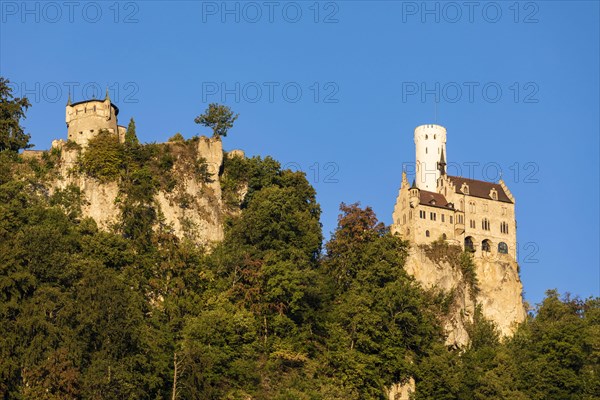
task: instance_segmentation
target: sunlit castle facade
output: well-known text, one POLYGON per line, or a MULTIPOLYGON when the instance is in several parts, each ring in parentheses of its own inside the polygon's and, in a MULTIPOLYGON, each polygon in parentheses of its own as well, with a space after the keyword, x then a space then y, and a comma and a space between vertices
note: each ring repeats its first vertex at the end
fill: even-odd
POLYGON ((503 181, 495 183, 448 175, 446 171, 447 152, 446 147, 446 129, 440 125, 431 124, 418 126, 414 132, 414 138, 416 151, 415 180, 410 185, 405 172, 402 173, 402 182, 393 215, 392 231, 415 244, 427 244, 440 238, 474 252, 475 257, 491 257, 516 259, 516 238, 515 199, 503 181))

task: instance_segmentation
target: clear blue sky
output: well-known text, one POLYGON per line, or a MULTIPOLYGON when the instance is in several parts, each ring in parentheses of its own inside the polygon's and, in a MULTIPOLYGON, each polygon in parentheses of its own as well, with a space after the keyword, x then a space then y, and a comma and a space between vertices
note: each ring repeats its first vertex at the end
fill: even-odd
POLYGON ((16 94, 26 94, 33 104, 24 123, 38 149, 48 148, 53 138, 65 138, 64 107, 70 85, 75 101, 90 98, 96 89, 110 87, 112 99, 120 108, 122 125, 134 116, 142 141, 164 141, 178 131, 187 137, 208 133, 192 121, 211 102, 227 103, 241 116, 224 142, 226 149, 242 148, 249 155, 269 155, 295 168, 302 168, 316 188, 323 211, 322 222, 326 236, 335 228, 339 202, 357 202, 372 206, 381 220, 389 224, 400 182, 403 163, 414 163, 413 127, 436 121, 448 128, 448 163, 460 166, 464 176, 493 180, 499 168, 517 200, 519 255, 526 300, 539 303, 546 289, 553 288, 585 297, 600 294, 599 240, 599 7, 596 1, 474 2, 470 7, 461 2, 342 1, 336 2, 226 2, 177 1, 101 2, 1 2, 0 73, 16 84, 16 94))

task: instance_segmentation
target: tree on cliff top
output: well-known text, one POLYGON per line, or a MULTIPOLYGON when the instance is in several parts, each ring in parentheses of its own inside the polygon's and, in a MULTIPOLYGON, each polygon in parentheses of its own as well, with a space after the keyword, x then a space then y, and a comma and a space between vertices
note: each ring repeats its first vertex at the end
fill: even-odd
POLYGON ((135 122, 133 118, 131 118, 126 131, 125 136, 125 143, 128 145, 132 145, 134 146, 139 144, 139 142, 138 138, 136 134, 136 129, 135 122))
POLYGON ((12 94, 12 90, 9 80, 0 76, 0 151, 8 150, 16 152, 20 150, 32 147, 29 143, 30 135, 26 134, 20 123, 21 118, 25 118, 25 112, 31 105, 27 98, 15 98, 12 94))
POLYGON ((234 122, 238 118, 239 114, 234 114, 232 110, 227 106, 215 103, 211 103, 203 115, 202 114, 195 118, 195 123, 203 125, 212 129, 213 131, 213 137, 222 136, 227 136, 228 130, 233 127, 234 122))

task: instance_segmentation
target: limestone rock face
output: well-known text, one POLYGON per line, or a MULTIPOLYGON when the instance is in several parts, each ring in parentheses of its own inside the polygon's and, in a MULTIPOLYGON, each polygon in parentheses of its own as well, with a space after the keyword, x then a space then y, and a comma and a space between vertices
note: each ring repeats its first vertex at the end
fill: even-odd
POLYGON ((490 257, 486 258, 474 258, 478 292, 474 295, 471 285, 466 282, 461 269, 446 260, 431 258, 418 247, 408 257, 405 267, 408 273, 412 274, 427 290, 432 288, 447 293, 454 292, 454 301, 453 306, 445 322, 445 328, 447 335, 446 344, 450 346, 463 347, 469 343, 469 337, 465 326, 473 320, 476 306, 481 305, 484 316, 496 324, 502 336, 512 336, 518 324, 524 321, 526 316, 522 298, 522 284, 519 278, 517 263, 507 258, 490 257))
MULTIPOLYGON (((179 164, 174 165, 177 182, 177 193, 158 192, 155 197, 155 202, 161 223, 171 226, 173 233, 180 238, 186 237, 202 245, 210 245, 223 239, 223 210, 219 172, 223 163, 223 150, 220 138, 199 137, 197 156, 205 159, 212 177, 212 182, 205 182, 199 177, 193 176, 177 170, 179 164)), ((58 176, 51 185, 50 192, 73 185, 80 189, 83 199, 82 213, 84 217, 92 217, 101 229, 108 229, 120 220, 119 200, 119 186, 117 182, 102 183, 95 179, 76 172, 77 160, 79 156, 79 150, 66 148, 63 143, 53 143, 53 147, 61 148, 61 158, 58 176)))
POLYGON ((396 384, 391 387, 388 393, 388 400, 411 400, 411 394, 414 394, 416 390, 415 387, 415 380, 411 377, 407 383, 403 384, 396 384))

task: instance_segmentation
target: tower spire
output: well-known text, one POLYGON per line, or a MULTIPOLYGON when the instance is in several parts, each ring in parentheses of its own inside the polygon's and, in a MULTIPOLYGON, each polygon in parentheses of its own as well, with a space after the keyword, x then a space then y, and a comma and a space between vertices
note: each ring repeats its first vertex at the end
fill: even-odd
POLYGON ((446 164, 444 152, 444 150, 442 147, 441 153, 440 160, 438 163, 438 169, 440 173, 441 176, 446 175, 446 164))
POLYGON ((106 92, 105 101, 109 101, 110 103, 110 99, 108 85, 106 88, 106 92))
POLYGON ((71 101, 71 93, 69 89, 68 97, 67 106, 70 106, 72 104, 71 101))

